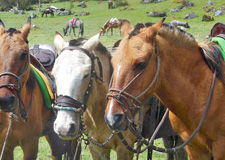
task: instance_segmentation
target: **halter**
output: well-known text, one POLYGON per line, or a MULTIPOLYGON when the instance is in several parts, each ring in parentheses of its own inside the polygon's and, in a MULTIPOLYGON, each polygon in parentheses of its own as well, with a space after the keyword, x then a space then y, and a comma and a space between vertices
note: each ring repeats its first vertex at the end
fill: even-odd
MULTIPOLYGON (((108 93, 106 97, 113 97, 121 107, 122 108, 127 119, 130 124, 129 127, 130 131, 135 135, 138 141, 138 143, 147 145, 146 146, 146 147, 141 150, 137 150, 130 146, 123 136, 121 132, 116 131, 116 132, 120 139, 126 147, 129 150, 134 153, 141 153, 145 151, 146 149, 150 148, 157 151, 162 152, 169 153, 173 153, 186 146, 193 138, 197 133, 201 127, 203 123, 205 118, 211 101, 213 90, 215 85, 215 81, 217 72, 215 71, 213 75, 213 79, 211 85, 209 94, 208 99, 204 113, 199 124, 195 130, 189 138, 184 143, 177 147, 168 149, 166 148, 161 148, 153 145, 152 143, 154 139, 154 137, 157 132, 157 131, 155 131, 152 136, 149 142, 145 140, 145 138, 140 134, 141 130, 136 128, 136 126, 134 122, 134 118, 129 116, 126 109, 125 108, 124 104, 121 102, 121 98, 124 98, 128 105, 129 109, 131 109, 132 110, 135 106, 140 111, 143 104, 139 100, 139 98, 143 95, 152 87, 155 82, 157 82, 160 68, 160 60, 157 46, 155 43, 155 52, 157 59, 157 68, 156 73, 152 81, 148 87, 141 93, 137 96, 136 97, 124 91, 131 85, 131 83, 135 80, 143 73, 147 66, 150 62, 151 58, 151 55, 150 57, 147 64, 144 69, 131 80, 122 90, 118 89, 110 88, 108 92, 118 92, 117 94, 113 93, 112 94, 108 93), (133 104, 132 104, 128 98, 131 98, 141 106, 137 106, 133 104)), ((164 120, 164 118, 168 112, 168 107, 160 123, 160 124, 157 128, 157 130, 158 130, 164 120)), ((142 117, 143 116, 139 114, 139 124, 141 124, 142 117)), ((110 86, 111 86, 112 81, 112 77, 111 79, 110 86)))
POLYGON ((89 97, 93 79, 99 84, 104 83, 103 79, 103 75, 102 66, 100 61, 98 57, 97 57, 92 54, 88 54, 90 53, 86 50, 82 48, 69 46, 69 47, 64 48, 61 52, 68 50, 72 51, 73 50, 80 50, 85 54, 91 59, 91 74, 89 83, 87 88, 83 96, 83 103, 80 102, 76 100, 69 96, 67 96, 59 95, 57 98, 56 104, 54 107, 55 109, 60 110, 67 110, 76 112, 80 113, 81 124, 83 129, 84 134, 88 137, 86 144, 89 144, 89 141, 94 144, 100 146, 104 146, 112 137, 114 133, 114 130, 109 137, 105 142, 101 144, 97 142, 96 142, 88 135, 84 122, 83 117, 83 113, 86 111, 88 99, 89 97), (94 63, 94 62, 96 59, 99 67, 100 74, 100 77, 97 75, 95 70, 94 63))
POLYGON ((103 83, 103 77, 102 66, 100 61, 98 57, 97 57, 92 54, 88 54, 90 53, 86 50, 82 48, 74 47, 70 46, 65 48, 60 52, 62 52, 66 50, 71 50, 69 51, 76 50, 80 50, 88 56, 91 60, 91 73, 90 80, 88 86, 88 87, 85 92, 82 99, 83 99, 83 103, 80 102, 76 100, 69 96, 58 95, 56 103, 55 108, 55 109, 62 110, 69 110, 77 112, 85 112, 87 107, 87 102, 89 97, 93 79, 95 78, 96 82, 100 84, 101 83, 103 83), (95 59, 97 59, 98 64, 100 73, 100 77, 97 75, 95 70, 94 63, 95 59), (97 81, 100 80, 100 82, 97 81))
MULTIPOLYGON (((27 57, 26 62, 21 75, 18 76, 11 72, 5 72, 0 74, 0 77, 5 76, 11 76, 15 78, 16 78, 16 79, 18 83, 16 84, 6 84, 0 85, 0 89, 1 88, 5 87, 9 89, 14 90, 17 92, 17 97, 19 100, 19 105, 21 117, 25 120, 27 120, 29 112, 30 112, 32 105, 32 96, 33 96, 31 93, 31 102, 29 111, 27 113, 26 111, 24 103, 21 97, 22 84, 21 81, 22 77, 26 74, 29 68, 29 55, 27 55, 27 57)), ((1 109, 5 112, 13 112, 14 109, 10 110, 9 108, 2 108, 1 106, 1 109)))

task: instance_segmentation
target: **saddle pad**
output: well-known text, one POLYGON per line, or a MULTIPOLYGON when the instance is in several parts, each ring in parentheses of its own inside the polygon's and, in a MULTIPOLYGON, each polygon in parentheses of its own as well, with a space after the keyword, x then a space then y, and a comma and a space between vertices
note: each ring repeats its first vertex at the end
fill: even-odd
POLYGON ((225 39, 221 38, 223 37, 216 36, 218 37, 212 37, 211 40, 212 41, 218 44, 219 46, 219 48, 221 52, 222 56, 225 62, 225 39))
POLYGON ((43 97, 45 103, 47 108, 50 109, 51 109, 51 103, 54 99, 54 96, 52 92, 51 88, 47 79, 43 73, 41 72, 31 64, 30 63, 32 70, 33 70, 36 77, 37 81, 42 93, 43 97))

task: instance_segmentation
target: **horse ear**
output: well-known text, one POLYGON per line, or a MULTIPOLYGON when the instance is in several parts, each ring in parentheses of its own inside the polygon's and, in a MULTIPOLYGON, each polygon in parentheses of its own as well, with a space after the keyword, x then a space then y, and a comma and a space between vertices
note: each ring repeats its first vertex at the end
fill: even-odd
POLYGON ((61 50, 67 46, 68 46, 68 42, 64 40, 63 36, 58 32, 57 31, 55 32, 54 43, 57 49, 59 54, 61 53, 61 50))
POLYGON ((92 37, 84 43, 83 47, 81 48, 87 49, 89 51, 95 50, 93 49, 98 45, 100 36, 101 34, 101 32, 98 33, 98 34, 92 37))
POLYGON ((125 20, 122 20, 121 24, 122 22, 121 27, 121 31, 123 35, 124 36, 128 35, 131 31, 132 29, 133 31, 133 26, 131 25, 129 21, 124 19, 125 20))
POLYGON ((3 34, 5 30, 5 26, 1 19, 0 20, 0 35, 2 35, 3 34))
POLYGON ((151 39, 155 37, 161 28, 162 25, 165 19, 164 17, 161 21, 153 25, 147 29, 147 34, 146 32, 147 39, 151 39))
POLYGON ((27 38, 31 28, 31 17, 28 17, 27 23, 23 25, 23 27, 19 30, 22 32, 24 40, 27 41, 27 38))

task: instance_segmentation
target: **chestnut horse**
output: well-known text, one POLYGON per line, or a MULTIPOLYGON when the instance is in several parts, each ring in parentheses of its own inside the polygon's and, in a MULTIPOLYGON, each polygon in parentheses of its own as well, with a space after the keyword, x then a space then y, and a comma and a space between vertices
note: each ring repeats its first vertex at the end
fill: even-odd
MULTIPOLYGON (((133 152, 127 150, 117 135, 108 128, 104 118, 105 110, 107 101, 106 98, 106 94, 108 90, 112 70, 110 61, 111 59, 111 55, 103 45, 99 41, 99 33, 88 40, 85 40, 77 46, 73 46, 71 42, 65 41, 61 35, 56 31, 54 42, 60 54, 54 65, 52 73, 55 77, 57 89, 57 99, 55 107, 58 111, 57 117, 54 123, 54 130, 62 139, 73 139, 77 137, 81 129, 83 129, 84 134, 88 135, 90 141, 89 148, 94 160, 103 159, 110 159, 110 150, 115 150, 117 153, 117 159, 122 160, 133 160, 133 152), (82 128, 80 126, 82 123, 82 128)), ((136 138, 130 131, 127 131, 122 134, 130 139, 127 141, 133 146, 135 142, 136 138)))
MULTIPOLYGON (((114 18, 112 18, 104 24, 102 28, 102 32, 103 36, 105 33, 108 34, 108 32, 111 28, 111 35, 113 35, 113 28, 119 28, 120 31, 121 23, 122 19, 114 18)), ((120 34, 121 36, 121 31, 120 34)))
POLYGON ((225 155, 225 124, 223 121, 225 114, 225 103, 224 98, 225 94, 224 69, 224 64, 220 50, 215 42, 207 41, 203 43, 198 43, 193 36, 176 28, 163 23, 164 19, 148 28, 147 25, 139 24, 134 28, 128 21, 124 21, 121 28, 123 34, 123 38, 116 52, 112 58, 112 64, 114 69, 111 88, 108 95, 108 102, 105 115, 105 118, 110 128, 119 131, 123 131, 127 129, 128 122, 127 117, 134 113, 130 111, 130 106, 135 108, 141 104, 146 99, 155 93, 170 111, 170 118, 172 125, 175 130, 182 138, 184 142, 191 136, 194 131, 198 132, 186 147, 188 153, 191 160, 210 160, 212 155, 215 160, 224 159, 225 155))
MULTIPOLYGON (((61 154, 67 145, 67 142, 62 140, 53 132, 52 119, 54 116, 53 110, 46 107, 46 106, 51 107, 51 100, 49 101, 50 105, 44 102, 42 97, 43 97, 41 90, 38 84, 33 70, 30 65, 31 59, 31 55, 29 54, 29 50, 27 37, 31 28, 30 17, 26 24, 20 29, 9 28, 11 29, 5 31, 3 22, 0 20, 0 71, 0 136, 0 143, 1 159, 13 160, 13 151, 16 146, 20 146, 22 148, 24 155, 24 159, 36 159, 38 151, 38 144, 40 136, 46 136, 46 137, 52 148, 52 159, 61 159, 61 154)), ((33 56, 33 61, 35 60, 33 56)))

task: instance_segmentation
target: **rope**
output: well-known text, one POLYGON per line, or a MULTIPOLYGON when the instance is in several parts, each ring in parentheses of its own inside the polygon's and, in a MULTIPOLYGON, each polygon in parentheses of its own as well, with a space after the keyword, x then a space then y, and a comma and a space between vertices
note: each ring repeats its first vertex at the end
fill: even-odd
POLYGON ((12 121, 13 117, 14 117, 12 112, 10 112, 9 119, 10 117, 10 122, 7 132, 3 146, 1 153, 0 160, 2 160, 5 148, 7 141, 10 130, 12 125, 12 121))

